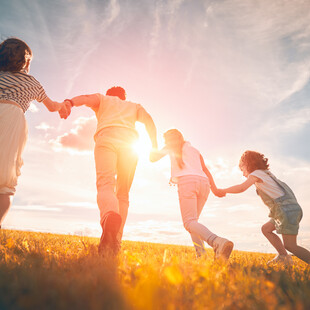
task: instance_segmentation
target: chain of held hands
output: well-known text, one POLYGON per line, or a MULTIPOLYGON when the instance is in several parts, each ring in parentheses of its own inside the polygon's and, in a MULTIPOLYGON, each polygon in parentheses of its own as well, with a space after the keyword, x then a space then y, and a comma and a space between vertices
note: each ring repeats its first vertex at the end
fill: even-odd
POLYGON ((58 111, 61 118, 64 119, 68 119, 66 118, 70 115, 72 107, 73 107, 73 103, 72 100, 68 99, 65 99, 62 104, 62 108, 58 111))
MULTIPOLYGON (((61 118, 66 120, 71 113, 71 111, 72 107, 74 106, 72 100, 68 99, 65 99, 62 103, 62 108, 58 111, 61 118)), ((214 188, 212 188, 212 191, 215 196, 220 197, 225 197, 226 195, 226 194, 225 190, 221 189, 218 189, 214 184, 214 188)))

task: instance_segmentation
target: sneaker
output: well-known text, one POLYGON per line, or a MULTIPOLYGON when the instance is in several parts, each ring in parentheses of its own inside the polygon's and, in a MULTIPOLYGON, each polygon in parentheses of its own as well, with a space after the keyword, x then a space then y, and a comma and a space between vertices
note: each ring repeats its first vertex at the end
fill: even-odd
POLYGON ((268 266, 270 264, 276 264, 289 265, 293 264, 293 260, 291 256, 292 255, 278 255, 276 256, 271 260, 267 262, 268 266))
POLYGON ((230 241, 224 238, 218 237, 217 236, 213 242, 213 247, 215 254, 214 260, 221 259, 227 261, 229 258, 234 246, 233 242, 230 241))
POLYGON ((118 213, 111 211, 106 214, 104 221, 102 225, 103 231, 98 248, 98 253, 101 255, 107 252, 109 252, 115 255, 117 254, 120 248, 119 243, 117 239, 117 235, 119 231, 122 221, 121 217, 118 213))

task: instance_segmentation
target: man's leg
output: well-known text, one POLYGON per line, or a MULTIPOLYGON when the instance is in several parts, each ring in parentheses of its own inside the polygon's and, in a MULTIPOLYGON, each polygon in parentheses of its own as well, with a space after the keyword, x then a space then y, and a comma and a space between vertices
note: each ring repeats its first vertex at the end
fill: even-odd
POLYGON ((96 177, 97 195, 97 202, 100 212, 100 222, 102 225, 106 212, 113 211, 119 214, 119 209, 118 202, 115 191, 116 180, 115 179, 116 172, 117 154, 113 149, 112 145, 101 143, 96 143, 95 150, 96 177))
POLYGON ((119 212, 122 218, 122 222, 120 230, 118 236, 118 240, 121 241, 123 233, 123 230, 127 217, 129 205, 129 193, 133 180, 138 160, 138 156, 134 150, 130 147, 121 147, 118 152, 117 171, 117 184, 116 189, 117 197, 119 205, 119 212))

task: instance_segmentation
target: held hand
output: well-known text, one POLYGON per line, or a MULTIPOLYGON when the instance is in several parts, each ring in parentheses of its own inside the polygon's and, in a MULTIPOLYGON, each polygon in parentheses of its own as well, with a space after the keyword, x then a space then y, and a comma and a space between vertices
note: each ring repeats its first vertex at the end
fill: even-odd
POLYGON ((221 197, 225 197, 226 195, 226 194, 225 190, 221 189, 216 189, 214 192, 213 191, 214 195, 221 198, 221 197))
POLYGON ((69 101, 64 101, 62 104, 62 106, 60 110, 59 109, 59 114, 62 119, 68 119, 66 118, 70 115, 71 111, 71 105, 69 101))

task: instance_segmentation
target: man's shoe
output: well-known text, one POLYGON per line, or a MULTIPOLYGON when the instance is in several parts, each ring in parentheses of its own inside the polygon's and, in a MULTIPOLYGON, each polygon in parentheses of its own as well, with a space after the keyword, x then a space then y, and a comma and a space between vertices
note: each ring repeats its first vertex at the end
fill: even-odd
POLYGON ((104 220, 102 224, 103 231, 98 248, 98 253, 101 255, 109 252, 112 254, 116 255, 118 252, 120 247, 119 246, 119 242, 117 239, 117 235, 121 226, 122 221, 121 217, 118 213, 111 211, 109 211, 106 215, 104 220))
POLYGON ((220 259, 227 261, 229 258, 234 246, 233 242, 230 241, 224 238, 218 237, 217 236, 213 242, 213 247, 215 254, 215 260, 220 259))

